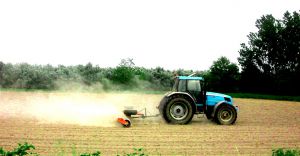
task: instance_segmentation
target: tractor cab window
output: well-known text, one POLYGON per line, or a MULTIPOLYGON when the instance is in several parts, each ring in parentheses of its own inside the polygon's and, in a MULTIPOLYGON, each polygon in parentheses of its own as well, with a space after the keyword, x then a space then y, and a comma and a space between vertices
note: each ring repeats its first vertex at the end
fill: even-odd
POLYGON ((179 80, 178 85, 178 92, 186 92, 186 80, 179 80))
POLYGON ((187 84, 187 87, 189 91, 195 91, 200 92, 201 90, 200 81, 198 80, 189 80, 187 84))

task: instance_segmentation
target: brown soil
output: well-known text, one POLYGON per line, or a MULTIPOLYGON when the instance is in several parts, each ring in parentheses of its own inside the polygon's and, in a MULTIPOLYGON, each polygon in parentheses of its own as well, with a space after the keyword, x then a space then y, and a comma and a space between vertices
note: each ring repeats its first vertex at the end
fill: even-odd
POLYGON ((17 146, 17 143, 21 143, 26 141, 36 146, 36 152, 42 155, 55 155, 58 153, 67 155, 71 155, 72 151, 77 153, 101 151, 102 155, 111 155, 122 154, 125 152, 132 152, 134 148, 143 147, 149 155, 155 155, 266 155, 271 155, 272 149, 279 148, 300 148, 300 103, 296 102, 265 100, 243 99, 234 99, 235 104, 239 106, 240 110, 236 124, 229 126, 224 126, 218 125, 201 115, 195 116, 191 123, 187 125, 171 125, 164 123, 160 117, 156 118, 136 119, 132 119, 133 125, 129 128, 124 128, 116 122, 116 117, 123 116, 121 112, 125 106, 132 106, 138 109, 147 108, 148 114, 154 114, 159 113, 155 108, 163 95, 136 94, 130 93, 103 93, 99 94, 83 93, 46 93, 24 92, 0 92, 0 147, 10 150, 17 146))

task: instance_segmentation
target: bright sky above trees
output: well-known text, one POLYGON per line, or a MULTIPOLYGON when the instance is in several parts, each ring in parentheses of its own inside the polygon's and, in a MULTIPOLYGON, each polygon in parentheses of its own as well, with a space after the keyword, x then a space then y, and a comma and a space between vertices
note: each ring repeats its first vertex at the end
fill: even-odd
POLYGON ((299 10, 300 0, 250 0, 246 1, 234 0, 219 1, 215 0, 207 1, 179 1, 175 0, 127 1, 116 0, 104 1, 55 0, 49 1, 32 0, 26 1, 18 0, 16 1, 0 1, 0 61, 14 63, 26 62, 32 64, 50 64, 55 65, 59 64, 70 65, 91 63, 106 67, 118 65, 122 58, 133 58, 136 65, 149 68, 159 66, 169 69, 175 69, 182 68, 186 69, 203 70, 208 69, 220 56, 224 56, 237 63, 238 51, 242 42, 247 42, 247 34, 257 31, 255 27, 255 21, 265 14, 271 14, 276 18, 282 18, 285 11, 293 12, 299 10))

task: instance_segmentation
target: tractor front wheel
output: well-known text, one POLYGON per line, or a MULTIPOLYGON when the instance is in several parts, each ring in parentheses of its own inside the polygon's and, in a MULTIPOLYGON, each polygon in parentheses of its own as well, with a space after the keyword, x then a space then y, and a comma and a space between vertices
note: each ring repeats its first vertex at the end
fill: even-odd
POLYGON ((215 113, 215 118, 216 122, 222 125, 227 125, 234 124, 236 120, 237 116, 237 112, 236 111, 233 107, 225 105, 222 106, 221 105, 219 109, 218 107, 216 114, 215 113))
POLYGON ((193 110, 192 106, 189 101, 183 98, 179 97, 171 100, 167 103, 166 104, 163 113, 165 114, 163 115, 166 119, 165 120, 173 124, 188 124, 191 120, 193 117, 193 110))

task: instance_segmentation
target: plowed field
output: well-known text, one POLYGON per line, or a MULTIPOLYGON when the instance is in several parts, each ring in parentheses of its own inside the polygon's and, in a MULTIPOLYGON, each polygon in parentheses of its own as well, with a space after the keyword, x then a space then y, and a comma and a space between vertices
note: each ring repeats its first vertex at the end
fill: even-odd
POLYGON ((123 93, 103 93, 99 94, 87 93, 76 93, 22 92, 2 91, 0 94, 0 147, 10 150, 19 143, 26 141, 36 146, 36 152, 42 155, 54 155, 61 154, 70 155, 75 152, 77 153, 101 151, 103 155, 114 155, 134 151, 131 149, 141 147, 145 149, 147 154, 154 155, 266 155, 271 155, 273 149, 281 147, 284 148, 300 148, 300 102, 294 102, 265 100, 243 99, 234 99, 235 104, 239 106, 240 110, 236 124, 229 126, 221 126, 212 122, 201 115, 195 116, 191 123, 187 125, 171 125, 164 123, 160 117, 141 119, 132 119, 133 124, 131 128, 124 128, 115 122, 117 116, 122 116, 121 112, 125 106, 132 106, 138 109, 142 109, 146 107, 148 114, 154 114, 159 113, 155 108, 162 97, 162 95, 123 93))

